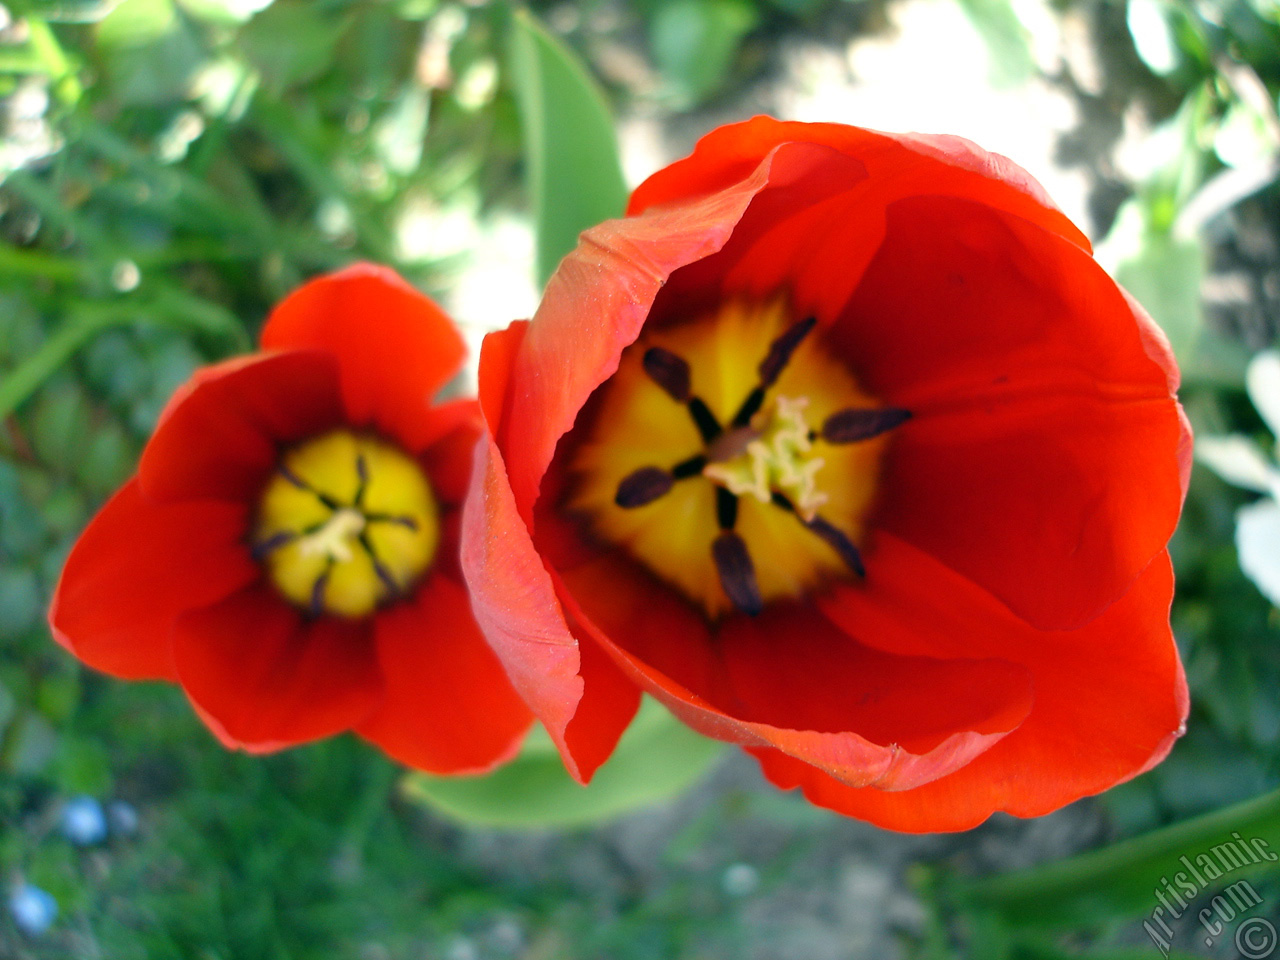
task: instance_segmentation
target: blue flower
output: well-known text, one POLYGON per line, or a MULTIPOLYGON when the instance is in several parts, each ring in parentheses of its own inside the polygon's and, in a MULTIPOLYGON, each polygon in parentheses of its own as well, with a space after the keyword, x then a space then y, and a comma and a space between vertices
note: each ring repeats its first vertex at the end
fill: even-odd
POLYGON ((58 913, 58 905, 53 896, 46 891, 27 883, 23 882, 17 885, 10 894, 8 904, 11 915, 17 927, 24 933, 30 936, 39 936, 48 930, 58 913))
POLYGON ((61 828, 66 839, 79 846, 88 846, 100 843, 107 837, 107 822, 102 806, 95 798, 86 795, 82 795, 71 799, 64 806, 62 811, 61 828))

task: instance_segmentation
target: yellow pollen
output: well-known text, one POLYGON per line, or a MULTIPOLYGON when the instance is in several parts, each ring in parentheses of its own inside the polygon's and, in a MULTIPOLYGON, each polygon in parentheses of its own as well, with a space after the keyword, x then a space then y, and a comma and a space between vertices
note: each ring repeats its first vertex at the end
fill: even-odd
POLYGON ((438 509, 430 484, 418 463, 401 449, 377 437, 340 429, 312 438, 286 451, 261 497, 251 545, 273 584, 288 601, 313 615, 328 614, 349 618, 359 618, 408 593, 431 566, 439 539, 438 509))
POLYGON ((621 548, 715 619, 735 609, 751 612, 753 592, 760 602, 807 595, 834 580, 855 578, 860 565, 857 550, 875 493, 888 431, 872 431, 868 439, 824 438, 823 428, 834 414, 882 412, 884 405, 861 389, 849 368, 828 350, 822 330, 794 314, 784 297, 768 301, 728 301, 713 313, 652 330, 623 352, 617 372, 601 388, 592 424, 566 453, 571 481, 563 509, 580 518, 596 538, 621 548), (740 549, 723 542, 727 533, 745 549, 754 583, 731 600, 723 578, 741 577, 740 549))

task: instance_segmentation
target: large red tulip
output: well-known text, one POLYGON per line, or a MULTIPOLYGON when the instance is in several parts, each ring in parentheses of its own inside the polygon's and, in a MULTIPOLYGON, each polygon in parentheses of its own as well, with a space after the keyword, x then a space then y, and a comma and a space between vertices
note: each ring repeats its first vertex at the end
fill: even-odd
POLYGON ((137 474, 105 505, 72 549, 54 598, 49 620, 57 640, 92 667, 127 679, 160 679, 180 683, 199 715, 225 745, 261 753, 352 729, 404 763, 438 773, 485 771, 514 755, 532 719, 475 624, 457 563, 458 513, 481 424, 474 399, 431 406, 431 399, 463 363, 464 343, 442 310, 387 269, 358 265, 304 285, 276 307, 261 335, 261 352, 200 370, 171 400, 143 453, 137 474))
POLYGON ((589 229, 552 278, 536 317, 488 338, 481 357, 481 402, 488 427, 464 512, 462 558, 478 621, 526 701, 551 732, 570 771, 584 782, 608 756, 646 690, 699 732, 747 747, 772 781, 840 812, 904 831, 964 830, 998 810, 1034 817, 1133 777, 1161 760, 1182 731, 1189 702, 1168 620, 1173 584, 1166 548, 1187 488, 1191 434, 1175 397, 1178 375, 1165 339, 1143 310, 1094 263, 1088 242, 1022 169, 959 138, 887 135, 840 125, 755 120, 714 130, 689 157, 655 174, 633 194, 627 217, 589 229))

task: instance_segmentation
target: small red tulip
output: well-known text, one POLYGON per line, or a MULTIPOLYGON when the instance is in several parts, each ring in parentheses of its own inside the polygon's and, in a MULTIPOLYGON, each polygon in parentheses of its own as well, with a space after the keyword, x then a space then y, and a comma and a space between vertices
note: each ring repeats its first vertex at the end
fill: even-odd
POLYGON ((646 690, 699 732, 745 746, 779 787, 801 787, 812 802, 901 831, 959 830, 1000 811, 1034 817, 1133 777, 1163 759, 1182 730, 1189 702, 1168 619, 1173 583, 1166 547, 1187 489, 1191 433, 1175 397, 1177 370, 1161 331, 1092 259, 1088 241, 1014 164, 958 138, 886 135, 840 125, 755 120, 718 129, 634 192, 627 217, 589 229, 552 278, 536 316, 486 340, 479 391, 490 437, 480 448, 463 521, 462 560, 478 620, 522 695, 552 734, 570 771, 584 782, 608 756, 646 690))
POLYGON ((49 618, 56 640, 92 667, 126 679, 163 679, 181 684, 198 714, 225 745, 262 753, 352 729, 404 763, 437 773, 483 772, 514 756, 531 719, 473 621, 457 562, 458 514, 480 425, 476 401, 463 399, 432 407, 430 400, 463 363, 464 345, 445 313, 388 269, 360 264, 301 286, 275 309, 261 334, 261 352, 202 369, 172 397, 142 455, 137 473, 103 508, 73 547, 55 594, 49 618))

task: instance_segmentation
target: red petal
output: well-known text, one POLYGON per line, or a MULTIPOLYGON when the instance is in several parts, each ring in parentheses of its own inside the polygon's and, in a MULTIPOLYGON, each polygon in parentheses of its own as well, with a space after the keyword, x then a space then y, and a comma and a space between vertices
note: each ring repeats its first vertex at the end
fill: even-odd
POLYGON ((141 457, 138 479, 147 496, 157 500, 184 500, 204 497, 247 502, 257 497, 264 479, 277 463, 278 445, 292 443, 323 431, 343 421, 334 358, 311 350, 270 355, 255 354, 201 369, 171 399, 141 457))
POLYGON ((438 306, 388 268, 360 263, 344 270, 310 281, 277 305, 260 335, 263 349, 321 349, 338 359, 343 398, 350 423, 377 427, 415 452, 435 438, 429 420, 423 418, 435 394, 462 367, 466 345, 448 317, 438 306))
POLYGON ((170 642, 173 623, 182 612, 209 604, 257 578, 259 571, 241 544, 246 524, 245 507, 211 500, 156 505, 141 495, 137 480, 132 478, 105 504, 74 545, 57 586, 48 616, 56 640, 95 669, 128 679, 175 679, 170 642))
POLYGON ((386 696, 381 705, 357 728, 357 732, 406 765, 438 774, 483 773, 514 757, 533 718, 510 684, 498 660, 481 635, 470 612, 467 594, 462 586, 443 576, 432 576, 411 600, 383 611, 376 619, 375 636, 386 696))
POLYGON ((460 556, 477 623, 506 670, 512 683, 557 744, 573 777, 584 779, 565 741, 565 732, 583 696, 583 679, 579 676, 580 658, 577 643, 566 622, 547 571, 534 548, 528 530, 518 512, 500 451, 489 436, 477 444, 471 486, 463 508, 460 556))
POLYGON ((833 147, 864 164, 870 182, 899 196, 925 193, 977 199, 990 206, 1016 214, 1058 234, 1086 251, 1091 248, 1086 237, 1059 211, 1038 182, 1010 160, 958 137, 911 134, 886 134, 840 124, 781 122, 764 115, 747 121, 719 127, 701 139, 692 154, 654 174, 637 188, 630 199, 628 215, 637 215, 650 207, 698 199, 710 193, 728 188, 749 176, 765 156, 782 143, 800 142, 833 147))
POLYGON ((1031 694, 1024 669, 1000 660, 959 657, 943 660, 878 652, 839 631, 809 605, 774 605, 759 617, 731 616, 712 635, 700 614, 622 559, 604 555, 564 574, 565 604, 631 677, 698 732, 742 745, 775 747, 846 782, 904 789, 956 770, 1017 726, 1031 707, 1031 694))
POLYGON ((475 400, 465 399, 453 401, 432 409, 431 416, 441 430, 439 434, 421 454, 419 460, 428 475, 435 495, 443 506, 452 507, 460 505, 467 492, 475 447, 484 428, 478 405, 475 400))
POLYGON ((1052 234, 969 202, 921 196, 890 207, 887 236, 832 337, 844 355, 853 359, 866 387, 915 416, 896 433, 881 480, 882 508, 875 522, 935 555, 1006 602, 1014 611, 1041 628, 1071 628, 1086 622, 1123 594, 1172 533, 1182 504, 1189 433, 1170 388, 1171 376, 1124 295, 1088 255, 1052 234))
POLYGON ((248 587, 217 603, 179 618, 174 630, 174 658, 178 679, 196 707, 225 745, 263 753, 328 736, 357 726, 378 703, 382 691, 369 622, 326 617, 308 620, 281 599, 272 587, 262 582, 248 587))
POLYGON ((579 641, 580 672, 583 682, 583 695, 564 734, 564 749, 573 760, 583 782, 589 782, 596 771, 612 754, 621 736, 634 718, 640 705, 641 688, 579 627, 574 635, 584 638, 579 641))
POLYGON ((496 331, 485 336, 482 342, 479 371, 478 398, 484 418, 495 435, 501 430, 505 415, 506 404, 509 397, 508 386, 515 360, 529 325, 527 320, 514 321, 504 330, 496 331))
POLYGON ((963 768, 942 779, 903 793, 851 788, 771 750, 757 753, 769 778, 784 788, 801 786, 812 802, 892 829, 914 832, 963 830, 978 825, 997 809, 1022 817, 1039 816, 1135 776, 1162 760, 1182 730, 1188 708, 1186 683, 1167 619, 1173 584, 1167 553, 1157 557, 1123 598, 1086 627, 1073 631, 1039 632, 1017 619, 992 597, 907 545, 886 537, 876 546, 874 590, 845 589, 823 606, 836 622, 876 643, 901 652, 947 656, 993 657, 1021 661, 1032 673, 1035 692, 1033 711, 1020 727, 963 768), (974 625, 967 630, 936 629, 949 622, 974 625))
POLYGON ((480 393, 487 414, 500 407, 502 420, 495 433, 510 472, 509 483, 522 514, 527 517, 559 438, 568 430, 591 392, 616 370, 621 350, 636 339, 656 295, 673 271, 720 250, 752 198, 769 182, 772 164, 765 162, 749 178, 720 194, 676 209, 652 212, 644 217, 609 221, 585 232, 579 246, 565 258, 549 282, 535 318, 524 331, 513 358, 512 341, 500 341, 481 362, 480 393), (493 403, 494 390, 490 379, 509 378, 502 405, 493 403))

